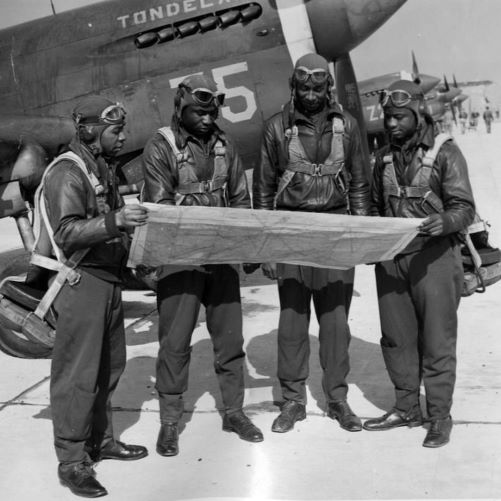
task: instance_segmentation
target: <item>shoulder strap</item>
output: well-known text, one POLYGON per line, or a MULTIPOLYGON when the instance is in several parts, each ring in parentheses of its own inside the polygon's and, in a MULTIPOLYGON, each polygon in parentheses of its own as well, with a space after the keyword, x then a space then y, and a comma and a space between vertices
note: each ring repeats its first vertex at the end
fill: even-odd
POLYGON ((422 163, 423 161, 423 166, 427 167, 432 168, 439 151, 443 144, 448 141, 453 140, 453 138, 451 135, 444 133, 440 133, 435 137, 435 141, 433 147, 427 151, 423 158, 422 163))
POLYGON ((391 178, 392 185, 386 188, 390 190, 390 194, 400 196, 400 187, 396 175, 394 163, 393 159, 393 155, 390 150, 390 152, 383 156, 383 160, 384 168, 387 173, 387 176, 391 178), (392 190, 396 190, 395 194, 392 190))
POLYGON ((344 162, 345 158, 344 152, 343 137, 345 129, 343 119, 339 117, 334 116, 332 120, 332 131, 333 133, 332 138, 331 153, 333 161, 336 163, 344 162))
MULTIPOLYGON (((176 144, 175 136, 172 128, 168 126, 164 126, 157 131, 168 143, 176 159, 176 164, 175 169, 177 170, 179 166, 179 163, 185 160, 185 156, 179 149, 176 144)), ((186 196, 185 194, 175 193, 175 205, 181 205, 186 196)))
POLYGON ((171 127, 167 126, 160 128, 157 132, 161 134, 168 143, 179 162, 179 158, 181 155, 181 153, 179 149, 176 144, 174 133, 171 127))
POLYGON ((214 152, 215 156, 214 160, 214 164, 213 181, 217 178, 224 178, 226 179, 228 172, 226 160, 226 148, 223 142, 219 138, 214 145, 214 152))
POLYGON ((58 261, 63 262, 63 256, 62 252, 55 243, 53 231, 51 226, 49 220, 45 203, 43 199, 43 194, 46 180, 48 173, 52 170, 55 165, 64 160, 70 161, 77 165, 85 176, 95 193, 98 186, 101 186, 99 181, 95 175, 87 169, 85 163, 79 156, 72 152, 67 152, 60 155, 53 160, 45 170, 40 183, 36 191, 34 200, 35 204, 35 221, 37 221, 37 226, 35 229, 36 236, 35 243, 35 249, 40 240, 42 232, 42 226, 46 228, 54 252, 58 261))
POLYGON ((75 271, 75 269, 91 248, 80 249, 74 252, 66 262, 62 252, 55 243, 53 230, 50 224, 43 195, 44 187, 47 175, 52 168, 58 163, 63 160, 67 160, 71 161, 79 167, 96 193, 98 186, 101 186, 96 176, 88 170, 84 161, 77 155, 72 152, 67 152, 54 159, 46 169, 43 175, 42 180, 35 194, 35 211, 39 223, 39 227, 35 245, 35 249, 44 228, 48 234, 52 247, 57 258, 57 261, 48 257, 40 255, 34 252, 31 257, 30 263, 52 270, 58 271, 54 281, 44 295, 33 314, 42 320, 67 280, 72 286, 80 280, 80 274, 75 271))

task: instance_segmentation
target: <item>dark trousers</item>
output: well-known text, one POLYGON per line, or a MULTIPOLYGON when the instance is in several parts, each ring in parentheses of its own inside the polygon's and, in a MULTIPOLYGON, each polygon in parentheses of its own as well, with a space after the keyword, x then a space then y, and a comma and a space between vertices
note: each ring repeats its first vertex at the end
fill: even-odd
POLYGON ((306 403, 305 382, 309 374, 309 327, 311 312, 310 304, 312 298, 319 325, 319 351, 320 363, 323 370, 322 386, 328 403, 345 399, 348 391, 346 378, 350 368, 348 350, 351 337, 347 319, 353 291, 354 269, 344 270, 335 270, 283 264, 278 266, 278 289, 281 309, 278 332, 278 374, 284 399, 306 403))
POLYGON ((239 281, 239 275, 236 269, 229 265, 209 265, 203 267, 203 271, 195 270, 180 271, 167 276, 158 282, 157 301, 159 316, 159 349, 157 361, 157 372, 156 388, 159 394, 160 418, 162 423, 178 421, 183 413, 183 405, 182 394, 187 390, 191 345, 191 337, 197 321, 201 304, 205 305, 207 327, 212 340, 214 351, 214 367, 218 380, 226 413, 231 413, 242 409, 244 396, 243 364, 245 355, 243 350, 242 317, 239 281))
POLYGON ((72 287, 66 283, 55 301, 57 316, 56 336, 52 356, 50 392, 50 399, 57 457, 60 463, 76 463, 88 460, 86 446, 100 446, 113 438, 111 402, 111 398, 125 367, 126 357, 123 313, 120 287, 116 284, 106 282, 82 271, 80 282, 72 287))
POLYGON ((382 334, 381 344, 383 356, 391 380, 395 387, 396 399, 395 409, 405 412, 411 411, 419 406, 419 395, 421 378, 424 383, 428 416, 434 419, 446 418, 450 413, 456 373, 457 310, 460 300, 463 272, 458 246, 449 238, 435 239, 433 244, 418 252, 399 256, 393 261, 376 264, 376 275, 382 334))

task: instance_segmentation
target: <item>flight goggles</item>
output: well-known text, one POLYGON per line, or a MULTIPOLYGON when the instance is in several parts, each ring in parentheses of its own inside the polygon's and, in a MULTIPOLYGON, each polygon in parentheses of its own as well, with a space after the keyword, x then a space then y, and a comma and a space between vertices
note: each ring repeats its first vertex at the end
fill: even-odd
POLYGON ((413 101, 422 100, 422 95, 412 94, 404 90, 395 90, 389 91, 384 89, 380 94, 380 103, 382 107, 387 106, 390 101, 396 107, 404 107, 413 101))
POLYGON ((125 121, 126 112, 123 106, 119 103, 116 103, 107 107, 101 112, 99 116, 85 116, 78 114, 74 117, 77 125, 122 125, 125 121))
POLYGON ((180 86, 185 89, 192 97, 194 103, 198 105, 205 106, 215 105, 216 106, 222 106, 225 98, 225 94, 220 92, 214 92, 208 89, 204 88, 200 88, 192 89, 184 85, 180 86))
POLYGON ((325 69, 319 68, 311 70, 302 66, 300 66, 294 69, 294 77, 297 82, 304 83, 310 79, 315 84, 323 84, 328 80, 329 74, 325 69))

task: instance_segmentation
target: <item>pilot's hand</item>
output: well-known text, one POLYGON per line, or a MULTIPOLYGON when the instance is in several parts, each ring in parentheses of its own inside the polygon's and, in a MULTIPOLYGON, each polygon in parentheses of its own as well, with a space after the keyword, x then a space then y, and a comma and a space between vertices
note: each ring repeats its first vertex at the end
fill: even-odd
POLYGON ((119 229, 123 229, 132 228, 137 226, 141 226, 147 223, 148 217, 148 209, 142 205, 138 204, 126 204, 119 210, 115 214, 115 220, 116 224, 119 229))
POLYGON ((150 266, 142 264, 138 264, 136 267, 136 271, 140 276, 144 276, 149 275, 153 273, 157 270, 157 267, 150 266))
POLYGON ((443 217, 439 214, 432 214, 421 223, 418 229, 422 234, 433 236, 439 236, 443 234, 444 228, 443 217))
POLYGON ((276 263, 263 263, 261 266, 264 275, 268 278, 272 280, 274 280, 278 278, 277 271, 277 267, 276 263))

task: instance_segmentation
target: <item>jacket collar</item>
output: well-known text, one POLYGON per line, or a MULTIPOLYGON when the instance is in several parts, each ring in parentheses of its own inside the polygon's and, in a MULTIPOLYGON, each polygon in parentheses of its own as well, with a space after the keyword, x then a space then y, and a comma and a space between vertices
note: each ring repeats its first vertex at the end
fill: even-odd
POLYGON ((102 155, 96 158, 89 148, 77 138, 74 138, 69 144, 67 149, 78 155, 79 157, 83 159, 88 169, 102 182, 108 179, 108 166, 102 155))
MULTIPOLYGON (((344 118, 343 110, 339 104, 334 102, 327 105, 326 110, 326 118, 329 122, 336 115, 340 117, 340 118, 344 118)), ((306 115, 296 108, 293 108, 293 124, 289 123, 288 127, 299 122, 306 123, 313 123, 312 118, 306 115)), ((291 103, 289 102, 284 105, 283 110, 284 115, 291 118, 291 103)))
POLYGON ((408 151, 416 147, 424 147, 425 150, 429 150, 433 147, 435 140, 435 129, 432 119, 425 116, 424 120, 421 127, 419 127, 411 138, 403 144, 399 145, 395 143, 391 143, 391 149, 399 151, 408 151))
MULTIPOLYGON (((178 129, 177 134, 176 140, 178 144, 177 145, 181 150, 187 147, 188 142, 194 142, 198 144, 202 143, 200 139, 193 135, 188 132, 181 124, 178 129)), ((226 143, 225 136, 222 130, 214 123, 214 128, 213 132, 211 136, 207 142, 211 147, 220 139, 224 144, 226 143)))

